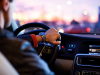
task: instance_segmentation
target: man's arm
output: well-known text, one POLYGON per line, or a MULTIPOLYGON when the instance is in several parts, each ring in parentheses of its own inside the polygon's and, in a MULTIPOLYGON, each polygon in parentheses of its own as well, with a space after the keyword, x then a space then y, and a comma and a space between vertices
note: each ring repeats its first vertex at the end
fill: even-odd
POLYGON ((18 39, 9 38, 8 40, 8 38, 6 39, 7 38, 3 39, 3 42, 1 41, 0 45, 2 45, 1 47, 1 51, 6 57, 15 68, 18 72, 20 75, 54 75, 54 74, 49 68, 47 63, 39 57, 37 53, 34 48, 32 48, 31 44, 29 42, 20 40, 18 39))
MULTIPOLYGON (((45 41, 54 45, 59 45, 60 44, 60 40, 59 42, 60 38, 60 35, 56 29, 52 28, 46 31, 46 40, 45 41), (57 41, 58 38, 59 40, 57 41)), ((17 36, 17 38, 25 39, 26 40, 30 42, 32 42, 30 43, 34 45, 34 38, 32 38, 32 36, 28 34, 26 35, 17 36)), ((37 43, 42 42, 42 37, 39 35, 37 35, 33 37, 36 37, 36 40, 35 41, 39 42, 37 43)))

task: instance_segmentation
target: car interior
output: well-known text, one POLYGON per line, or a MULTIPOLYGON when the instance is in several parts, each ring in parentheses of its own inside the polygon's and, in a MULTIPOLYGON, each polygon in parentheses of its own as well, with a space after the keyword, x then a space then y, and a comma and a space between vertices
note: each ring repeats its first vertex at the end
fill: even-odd
POLYGON ((12 26, 13 32, 15 36, 19 36, 29 34, 39 34, 39 32, 44 32, 52 27, 53 27, 58 30, 61 36, 61 44, 59 45, 53 45, 47 42, 45 43, 39 43, 38 47, 36 49, 37 52, 40 57, 47 62, 51 70, 57 75, 100 75, 100 1, 98 0, 62 0, 55 0, 51 1, 51 0, 48 1, 44 0, 41 2, 38 0, 35 2, 34 0, 30 0, 30 4, 27 4, 28 0, 24 1, 25 0, 17 0, 16 3, 16 9, 14 13, 13 14, 13 22, 11 26, 12 26), (29 13, 29 15, 28 16, 25 14, 29 13), (43 55, 40 56, 40 53, 41 54, 43 55))

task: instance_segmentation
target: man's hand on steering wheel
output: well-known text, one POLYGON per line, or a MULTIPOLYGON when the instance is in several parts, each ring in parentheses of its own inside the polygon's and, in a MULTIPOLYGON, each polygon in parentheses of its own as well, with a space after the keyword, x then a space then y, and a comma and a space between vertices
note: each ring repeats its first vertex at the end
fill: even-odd
MULTIPOLYGON (((52 28, 46 31, 46 42, 50 43, 54 45, 59 45, 60 43, 60 35, 56 29, 52 28), (58 41, 55 40, 59 39, 58 40, 58 41)), ((40 35, 36 35, 36 36, 38 43, 42 41, 42 37, 40 35)))
MULTIPOLYGON (((47 25, 40 23, 29 23, 27 24, 26 24, 22 26, 21 26, 14 31, 14 35, 17 36, 20 32, 21 30, 31 27, 40 27, 44 29, 45 30, 33 30, 28 32, 18 36, 20 37, 18 38, 23 38, 25 34, 25 39, 27 34, 34 35, 35 33, 36 37, 35 39, 37 39, 38 44, 39 42, 38 47, 36 47, 36 49, 39 55, 42 51, 42 57, 41 58, 45 60, 49 65, 50 66, 56 59, 59 47, 58 46, 60 43, 59 39, 60 41, 60 35, 56 29, 48 27, 47 25), (43 43, 41 42, 44 42, 44 40, 41 33, 41 36, 39 33, 41 32, 45 32, 46 34, 46 36, 45 41, 49 43, 45 44, 47 43, 43 43), (47 44, 50 43, 52 44, 47 44), (41 43, 39 43, 40 41, 41 43), (47 53, 48 52, 50 53, 47 53)), ((29 38, 28 41, 30 41, 31 42, 29 38)))
MULTIPOLYGON (((59 45, 60 44, 60 35, 56 29, 52 28, 46 31, 46 42, 50 43, 54 45, 59 45), (59 39, 58 41, 55 40, 59 39)), ((39 42, 43 41, 42 40, 41 36, 37 35, 36 38, 37 36, 37 41, 39 42)))
POLYGON ((60 35, 56 29, 52 28, 46 31, 46 41, 54 45, 59 45, 60 43, 60 35), (59 39, 58 40, 58 41, 55 40, 59 39))

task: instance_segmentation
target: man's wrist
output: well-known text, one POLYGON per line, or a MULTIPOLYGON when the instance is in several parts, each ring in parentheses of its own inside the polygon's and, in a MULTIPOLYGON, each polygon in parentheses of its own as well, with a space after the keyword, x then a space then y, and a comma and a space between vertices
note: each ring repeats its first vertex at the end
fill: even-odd
POLYGON ((36 36, 38 43, 41 42, 42 42, 42 37, 40 35, 36 35, 36 36))
POLYGON ((43 44, 44 43, 46 42, 46 33, 44 32, 40 32, 39 35, 41 36, 43 44))

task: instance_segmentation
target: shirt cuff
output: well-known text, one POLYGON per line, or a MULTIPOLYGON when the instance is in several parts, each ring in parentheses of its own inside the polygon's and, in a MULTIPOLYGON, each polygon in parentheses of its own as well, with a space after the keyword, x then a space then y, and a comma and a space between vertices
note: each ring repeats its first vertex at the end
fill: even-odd
POLYGON ((34 48, 38 47, 38 42, 36 37, 35 34, 30 34, 30 35, 32 38, 33 42, 33 46, 34 48))

